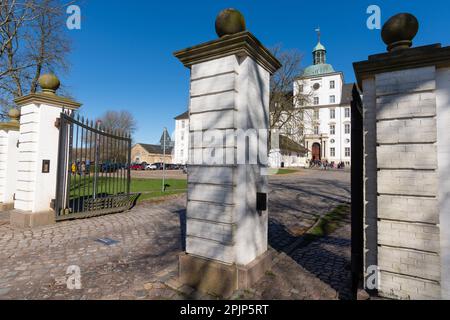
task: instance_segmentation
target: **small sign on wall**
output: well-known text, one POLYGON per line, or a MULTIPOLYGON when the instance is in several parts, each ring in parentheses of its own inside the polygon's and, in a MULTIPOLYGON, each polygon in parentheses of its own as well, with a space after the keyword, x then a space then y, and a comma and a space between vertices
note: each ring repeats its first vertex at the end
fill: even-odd
POLYGON ((49 173, 50 171, 50 160, 43 160, 42 167, 42 173, 49 173))

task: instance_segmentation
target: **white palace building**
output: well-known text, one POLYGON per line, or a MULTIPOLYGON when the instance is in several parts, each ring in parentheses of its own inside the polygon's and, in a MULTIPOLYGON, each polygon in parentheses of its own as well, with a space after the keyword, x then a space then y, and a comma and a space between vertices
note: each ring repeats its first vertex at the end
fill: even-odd
MULTIPOLYGON (((302 134, 301 139, 284 137, 282 132, 279 149, 271 149, 269 157, 269 163, 271 167, 302 167, 307 166, 314 160, 326 161, 337 164, 343 162, 348 168, 351 164, 351 109, 352 91, 354 84, 345 84, 343 73, 335 71, 332 65, 326 63, 326 49, 320 42, 320 35, 319 41, 313 51, 313 64, 305 69, 302 75, 297 78, 293 85, 293 96, 297 97, 301 94, 308 97, 306 103, 296 106, 304 111, 302 134), (301 147, 297 142, 301 142, 301 147)), ((175 118, 174 151, 173 162, 177 164, 184 164, 188 163, 189 137, 189 112, 186 112, 175 118)))
POLYGON ((319 38, 319 42, 313 50, 313 65, 306 68, 302 76, 298 78, 294 84, 294 96, 301 94, 308 96, 308 103, 302 106, 297 106, 305 111, 303 132, 304 136, 304 147, 308 150, 307 161, 311 161, 318 160, 338 163, 342 162, 349 166, 351 165, 351 107, 353 83, 345 84, 343 73, 335 71, 332 65, 326 63, 326 48, 321 44, 319 38))

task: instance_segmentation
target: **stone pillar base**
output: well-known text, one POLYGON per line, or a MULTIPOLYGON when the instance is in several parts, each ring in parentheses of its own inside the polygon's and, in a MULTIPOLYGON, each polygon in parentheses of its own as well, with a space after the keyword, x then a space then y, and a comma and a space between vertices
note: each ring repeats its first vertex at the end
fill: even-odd
POLYGON ((14 209, 14 203, 0 203, 0 212, 6 211, 10 211, 14 209))
POLYGON ((18 228, 32 228, 44 226, 54 224, 56 223, 55 218, 55 213, 53 212, 34 213, 15 210, 11 212, 10 218, 10 222, 11 226, 18 228))
POLYGON ((271 269, 273 257, 271 253, 268 251, 256 259, 251 263, 245 266, 225 264, 214 260, 211 260, 183 253, 179 257, 179 281, 184 284, 204 293, 211 294, 225 298, 229 298, 236 290, 247 289, 249 288, 263 277, 267 271, 271 269))

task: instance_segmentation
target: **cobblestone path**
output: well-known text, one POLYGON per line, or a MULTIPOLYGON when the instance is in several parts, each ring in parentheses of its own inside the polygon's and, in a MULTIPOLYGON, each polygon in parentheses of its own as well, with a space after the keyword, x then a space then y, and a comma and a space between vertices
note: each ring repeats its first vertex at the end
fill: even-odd
MULTIPOLYGON (((130 212, 84 220, 71 221, 32 230, 15 230, 9 226, 3 216, 0 220, 0 299, 210 299, 214 298, 194 292, 190 288, 181 286, 172 280, 176 277, 178 255, 183 249, 182 236, 185 220, 185 195, 160 203, 150 203, 140 204, 130 212), (71 264, 81 268, 82 290, 67 290, 66 271, 71 264), (119 242, 110 246, 97 242, 98 238, 109 238, 119 242)), ((234 298, 263 299, 329 299, 346 298, 348 294, 348 267, 350 256, 350 227, 349 222, 334 234, 304 246, 300 244, 304 232, 314 225, 319 218, 329 212, 338 205, 349 201, 350 191, 348 174, 341 172, 301 171, 297 174, 271 177, 269 241, 273 251, 278 253, 272 272, 268 273, 252 290, 237 293, 234 298)))

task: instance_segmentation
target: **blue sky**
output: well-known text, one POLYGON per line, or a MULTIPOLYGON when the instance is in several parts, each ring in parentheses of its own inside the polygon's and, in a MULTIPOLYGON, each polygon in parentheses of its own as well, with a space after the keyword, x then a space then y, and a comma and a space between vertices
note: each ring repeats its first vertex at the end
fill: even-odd
POLYGON ((67 74, 60 77, 70 94, 83 104, 81 113, 93 119, 107 110, 130 110, 138 119, 138 129, 134 141, 144 143, 158 143, 165 126, 173 133, 174 125, 173 118, 188 109, 189 71, 173 56, 173 52, 217 38, 214 27, 215 17, 222 8, 235 7, 244 14, 248 28, 267 48, 281 43, 285 49, 297 49, 304 54, 303 66, 311 65, 311 51, 317 42, 316 27, 320 26, 322 30, 322 42, 328 50, 328 60, 336 70, 343 71, 347 82, 354 82, 353 62, 367 59, 370 54, 385 52, 386 48, 380 37, 380 30, 369 30, 366 26, 367 15, 366 10, 369 5, 377 5, 381 8, 383 24, 390 16, 400 12, 414 13, 422 25, 414 43, 415 46, 440 42, 444 45, 449 45, 450 39, 449 35, 450 25, 446 17, 450 12, 450 3, 446 0, 340 0, 328 1, 258 0, 220 1, 216 0, 164 1, 130 0, 125 1, 111 0, 76 0, 82 11, 82 30, 67 31, 73 43, 73 51, 70 57, 71 68, 67 74))

